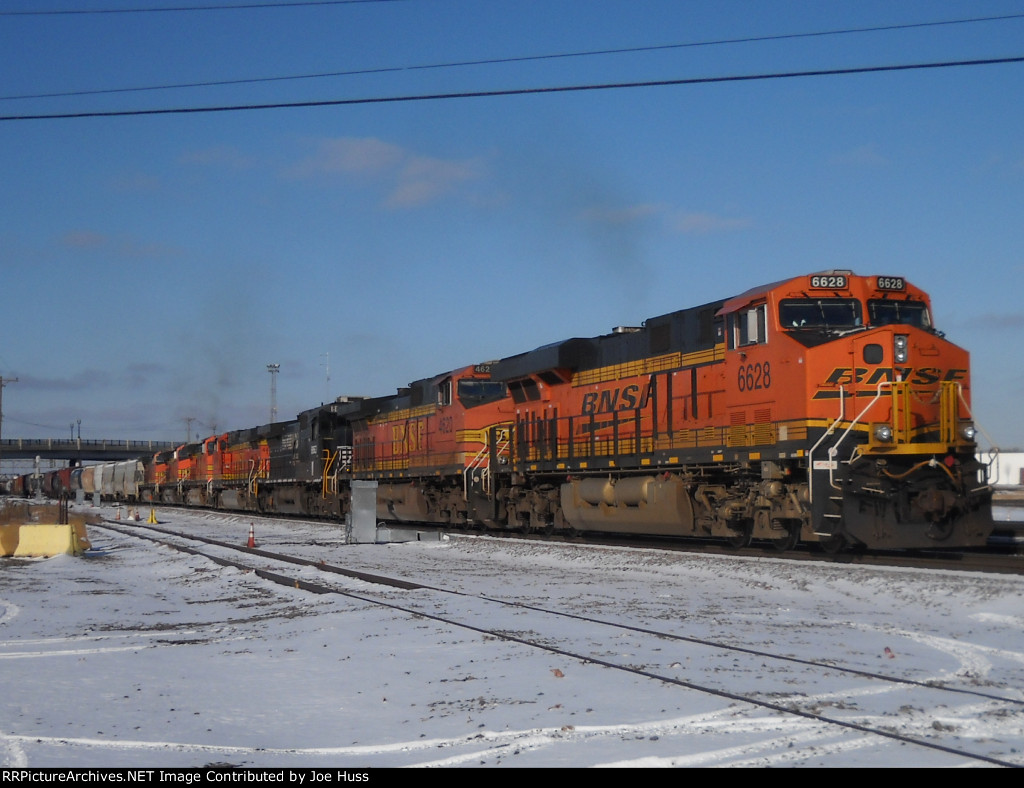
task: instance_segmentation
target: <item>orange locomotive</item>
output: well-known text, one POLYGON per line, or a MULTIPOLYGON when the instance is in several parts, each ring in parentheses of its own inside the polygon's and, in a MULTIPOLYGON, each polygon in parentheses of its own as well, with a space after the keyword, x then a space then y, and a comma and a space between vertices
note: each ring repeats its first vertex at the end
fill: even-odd
POLYGON ((505 384, 492 382, 488 364, 460 369, 429 379, 414 382, 395 396, 363 401, 351 415, 353 430, 352 479, 377 481, 377 506, 379 519, 461 525, 476 521, 497 525, 491 473, 491 458, 504 459, 507 455, 507 428, 500 426, 511 420, 512 410, 505 384))
POLYGON ((266 477, 269 460, 266 440, 254 440, 250 430, 207 437, 198 443, 185 444, 172 451, 158 453, 145 461, 145 478, 138 490, 141 501, 235 509, 257 509, 255 498, 258 480, 266 477), (245 504, 246 496, 252 496, 252 506, 245 504))
POLYGON ((516 405, 511 456, 498 490, 509 524, 532 528, 724 537, 737 546, 765 538, 783 550, 803 539, 833 550, 852 544, 883 548, 983 545, 992 529, 991 496, 984 465, 977 461, 971 412, 968 354, 933 328, 929 296, 899 276, 857 276, 847 271, 830 271, 758 287, 737 297, 649 319, 642 326, 591 339, 571 339, 493 364, 493 377, 507 383, 516 405))

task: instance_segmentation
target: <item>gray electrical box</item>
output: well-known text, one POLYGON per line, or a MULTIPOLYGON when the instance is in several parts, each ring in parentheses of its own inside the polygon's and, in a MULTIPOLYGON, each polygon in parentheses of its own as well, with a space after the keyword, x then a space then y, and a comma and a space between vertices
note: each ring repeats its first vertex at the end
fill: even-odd
POLYGON ((347 527, 347 543, 375 543, 377 536, 377 522, 376 515, 378 482, 374 481, 366 481, 352 480, 351 485, 351 504, 347 527))

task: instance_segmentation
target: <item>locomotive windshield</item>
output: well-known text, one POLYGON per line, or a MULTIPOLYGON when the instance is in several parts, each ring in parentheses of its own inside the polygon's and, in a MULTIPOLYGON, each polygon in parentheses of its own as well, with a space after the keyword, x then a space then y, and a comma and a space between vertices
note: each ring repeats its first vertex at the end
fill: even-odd
POLYGON ((880 325, 899 324, 910 325, 925 329, 931 329, 931 324, 927 307, 923 302, 913 301, 901 301, 882 299, 876 299, 868 301, 868 307, 871 325, 880 325))
POLYGON ((507 388, 505 382, 477 379, 463 379, 458 381, 458 398, 466 408, 474 407, 501 399, 507 396, 507 388))
POLYGON ((863 323, 862 303, 857 299, 841 298, 808 298, 784 300, 780 302, 780 324, 785 329, 808 329, 845 330, 862 327, 863 323))

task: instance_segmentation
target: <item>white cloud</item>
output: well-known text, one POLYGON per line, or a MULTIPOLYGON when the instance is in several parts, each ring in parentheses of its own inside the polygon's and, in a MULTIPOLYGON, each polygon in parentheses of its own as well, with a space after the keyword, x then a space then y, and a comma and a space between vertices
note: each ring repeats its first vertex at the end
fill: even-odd
POLYGON ((320 140, 316 146, 316 150, 312 155, 301 161, 286 173, 291 177, 302 179, 333 173, 384 172, 394 169, 400 165, 406 154, 399 146, 373 138, 336 138, 320 140))
POLYGON ((670 220, 670 225, 675 231, 687 234, 704 234, 735 231, 749 228, 752 224, 748 218, 728 217, 708 212, 681 212, 670 220))
POLYGON ((253 164, 253 160, 234 147, 230 146, 215 146, 208 148, 184 153, 178 160, 183 163, 211 167, 209 166, 224 167, 239 170, 250 168, 253 164))
POLYGON ((877 151, 873 145, 863 145, 843 152, 833 155, 830 160, 832 164, 848 166, 878 166, 887 164, 888 160, 877 151))
POLYGON ((114 237, 86 229, 68 230, 60 239, 60 243, 63 247, 81 252, 95 252, 115 258, 130 260, 166 258, 180 255, 180 249, 160 243, 143 241, 129 236, 114 237))
POLYGON ((319 140, 315 152, 286 171, 286 176, 295 179, 308 179, 341 175, 362 176, 386 191, 382 204, 390 208, 409 207, 428 203, 455 190, 458 185, 484 177, 485 168, 481 158, 445 159, 420 155, 400 146, 375 138, 336 138, 319 140))
POLYGON ((99 233, 89 230, 72 230, 65 233, 61 239, 61 244, 66 247, 76 249, 92 249, 104 247, 109 244, 109 238, 99 233))
POLYGON ((618 208, 592 208, 587 210, 585 215, 589 220, 611 225, 630 225, 649 217, 654 216, 662 212, 662 208, 652 204, 639 204, 618 208))
POLYGON ((484 168, 480 161, 474 159, 457 161, 418 156, 408 158, 398 176, 397 183, 387 201, 388 206, 395 207, 423 204, 455 189, 458 184, 478 179, 483 175, 484 168))
POLYGON ((113 179, 112 186, 117 192, 138 193, 152 193, 158 191, 161 185, 159 178, 141 170, 135 170, 121 174, 113 179))

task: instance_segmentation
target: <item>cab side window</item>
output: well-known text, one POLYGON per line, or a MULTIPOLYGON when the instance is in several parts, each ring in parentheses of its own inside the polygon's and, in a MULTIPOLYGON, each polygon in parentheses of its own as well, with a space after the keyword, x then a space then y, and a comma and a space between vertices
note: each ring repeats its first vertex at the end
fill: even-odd
POLYGON ((729 315, 729 345, 730 349, 757 344, 764 344, 767 340, 767 319, 766 304, 763 303, 729 315))
POLYGON ((441 406, 446 406, 452 403, 452 378, 447 378, 439 385, 438 390, 437 403, 441 406))

